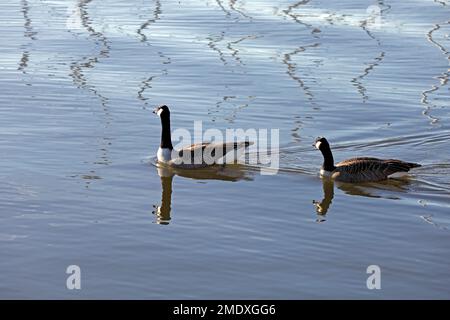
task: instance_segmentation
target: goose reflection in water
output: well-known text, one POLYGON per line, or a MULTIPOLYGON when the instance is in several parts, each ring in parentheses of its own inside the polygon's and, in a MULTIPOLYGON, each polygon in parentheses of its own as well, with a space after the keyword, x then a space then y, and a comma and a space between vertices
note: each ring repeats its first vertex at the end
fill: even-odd
POLYGON ((408 186, 411 184, 411 180, 408 178, 391 179, 386 181, 379 182, 355 183, 336 182, 332 179, 323 176, 322 180, 323 192, 323 197, 321 201, 313 200, 312 202, 315 208, 317 216, 317 222, 323 222, 327 220, 325 218, 330 208, 334 198, 334 185, 336 184, 337 188, 343 191, 345 194, 353 196, 360 196, 372 198, 380 198, 394 200, 398 200, 402 198, 397 193, 405 193, 409 190, 408 186))
POLYGON ((188 178, 198 180, 221 180, 231 182, 235 182, 241 180, 253 180, 250 172, 244 170, 242 166, 238 164, 216 165, 204 168, 194 170, 182 169, 178 169, 161 164, 157 164, 157 170, 159 177, 160 175, 162 194, 160 204, 153 205, 153 214, 155 215, 157 224, 168 225, 171 219, 172 186, 173 179, 175 175, 185 178, 188 178))
POLYGON ((316 209, 316 212, 318 216, 317 221, 318 222, 320 222, 325 221, 324 217, 325 217, 332 202, 334 195, 334 182, 332 179, 324 178, 322 179, 323 185, 323 198, 321 201, 313 200, 313 203, 316 209))

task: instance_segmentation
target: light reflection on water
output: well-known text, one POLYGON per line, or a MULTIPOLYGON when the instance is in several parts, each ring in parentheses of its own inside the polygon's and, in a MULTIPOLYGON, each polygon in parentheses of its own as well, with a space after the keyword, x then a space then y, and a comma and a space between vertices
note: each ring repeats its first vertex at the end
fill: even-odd
POLYGON ((3 47, 0 63, 0 117, 2 157, 0 196, 0 285, 2 297, 209 298, 358 298, 449 298, 448 264, 450 176, 449 147, 449 3, 444 1, 376 1, 224 1, 169 1, 157 0, 115 1, 77 0, 69 1, 7 0, 1 4, 0 29, 3 47), (258 166, 230 166, 191 171, 156 168, 145 159, 153 157, 159 144, 160 122, 149 111, 162 102, 172 107, 172 127, 192 129, 194 120, 202 120, 205 128, 280 128, 280 169, 277 175, 260 176, 258 166), (424 164, 407 179, 373 184, 349 185, 320 180, 317 173, 322 155, 310 145, 318 134, 329 138, 338 161, 355 156, 393 157, 424 164), (65 290, 65 268, 70 264, 79 264, 86 274, 84 289, 75 295, 65 290), (374 294, 365 289, 365 271, 368 264, 379 264, 385 272, 382 292, 374 294), (380 9, 380 26, 365 10, 375 3, 380 9), (326 280, 323 276, 324 265, 331 266, 326 280))

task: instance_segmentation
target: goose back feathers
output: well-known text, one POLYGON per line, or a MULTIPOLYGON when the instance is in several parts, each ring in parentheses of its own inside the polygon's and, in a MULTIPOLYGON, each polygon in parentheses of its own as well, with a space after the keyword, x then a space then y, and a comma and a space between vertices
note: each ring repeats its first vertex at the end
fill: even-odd
POLYGON ((336 165, 335 174, 338 181, 352 182, 377 181, 388 179, 397 173, 407 173, 410 169, 421 166, 417 164, 394 159, 389 159, 385 160, 376 158, 365 157, 355 158, 342 161, 336 165))

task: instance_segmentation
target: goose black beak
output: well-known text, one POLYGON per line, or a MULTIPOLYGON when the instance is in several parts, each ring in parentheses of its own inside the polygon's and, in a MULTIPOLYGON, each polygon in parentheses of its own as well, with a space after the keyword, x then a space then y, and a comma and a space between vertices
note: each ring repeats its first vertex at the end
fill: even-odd
POLYGON ((158 107, 154 109, 153 109, 152 113, 157 114, 157 112, 159 108, 158 107))

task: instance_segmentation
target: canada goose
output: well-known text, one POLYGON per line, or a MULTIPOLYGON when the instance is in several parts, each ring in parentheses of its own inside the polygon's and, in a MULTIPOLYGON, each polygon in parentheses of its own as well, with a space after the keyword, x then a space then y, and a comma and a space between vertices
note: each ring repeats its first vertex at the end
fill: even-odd
POLYGON ((313 145, 320 150, 324 158, 324 162, 320 171, 321 176, 327 176, 337 181, 348 182, 371 182, 384 180, 393 177, 397 177, 407 172, 412 168, 419 167, 422 165, 415 163, 411 163, 393 159, 382 159, 367 157, 354 158, 342 161, 334 165, 334 161, 330 146, 327 140, 323 137, 318 137, 313 145))
MULTIPOLYGON (((216 143, 205 142, 190 145, 179 150, 174 150, 171 139, 170 118, 170 110, 165 104, 154 109, 153 113, 157 114, 160 117, 162 129, 161 136, 161 142, 157 154, 157 158, 158 162, 173 167, 189 169, 196 168, 200 168, 223 162, 225 156, 230 152, 245 148, 253 144, 253 142, 246 141, 242 142, 216 143)), ((236 155, 234 155, 234 160, 236 160, 236 155)))

